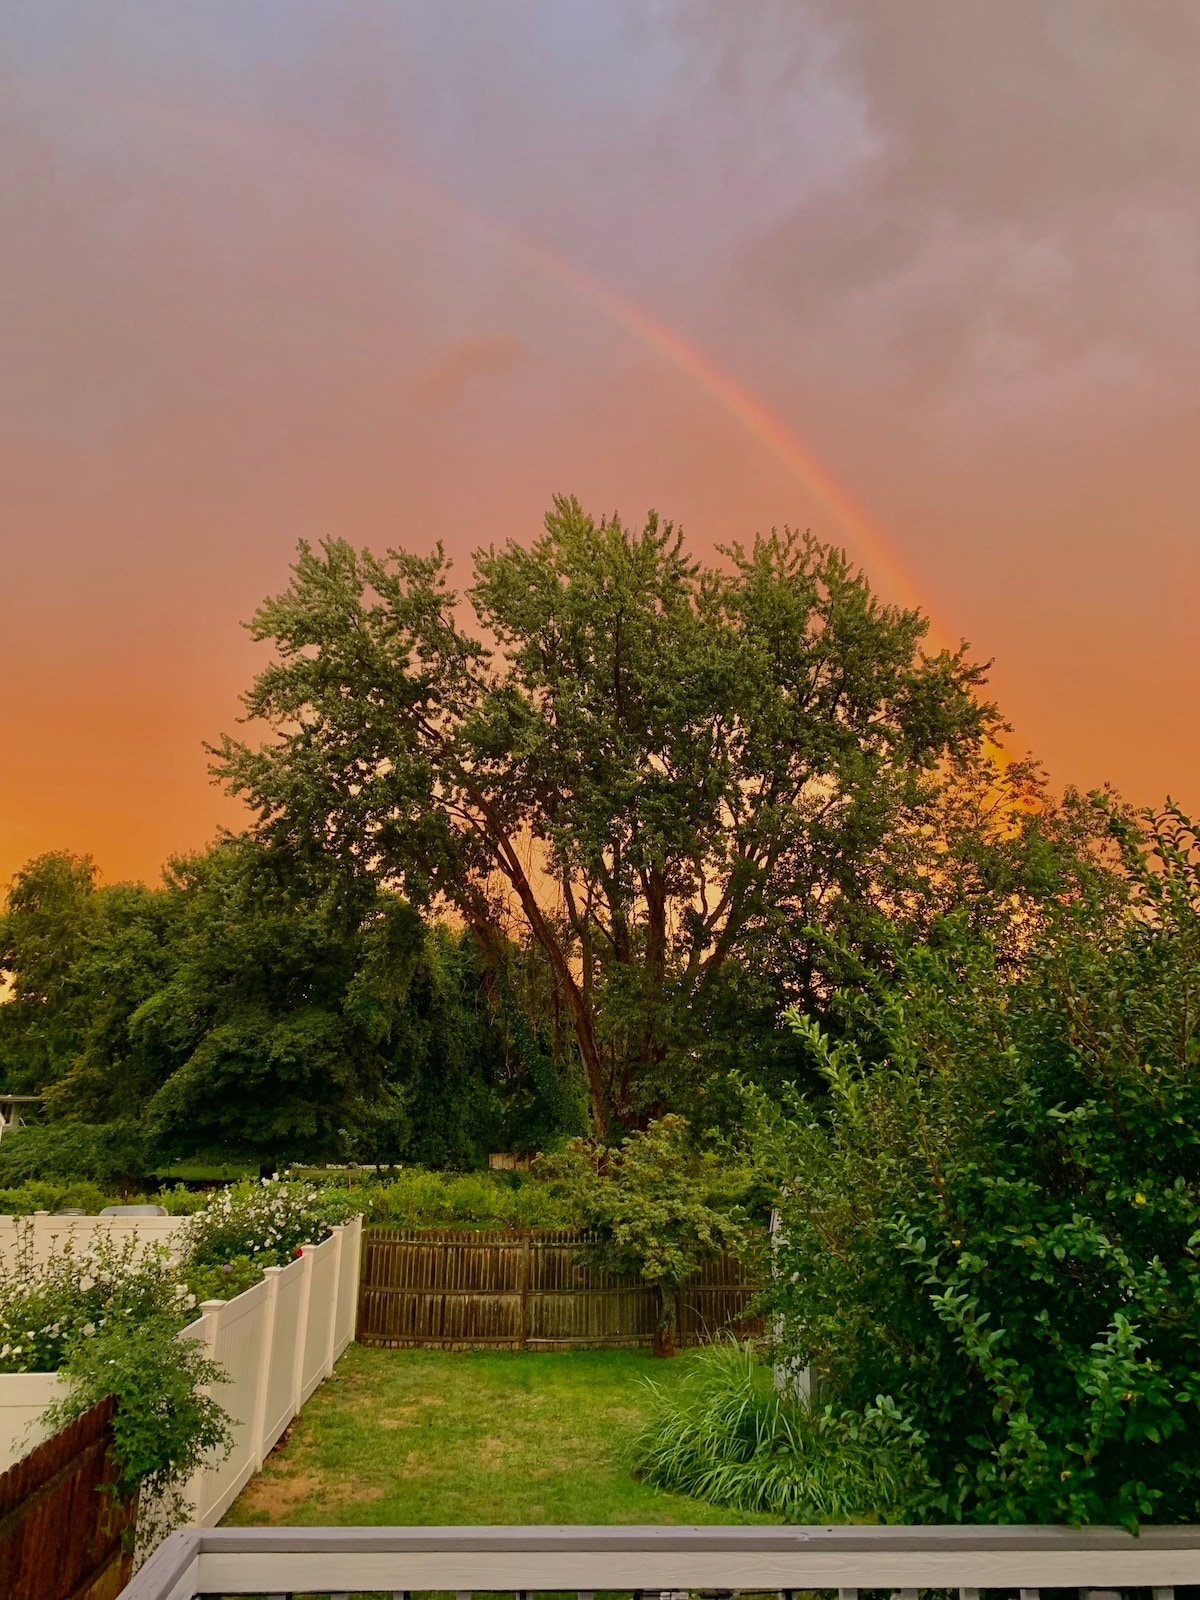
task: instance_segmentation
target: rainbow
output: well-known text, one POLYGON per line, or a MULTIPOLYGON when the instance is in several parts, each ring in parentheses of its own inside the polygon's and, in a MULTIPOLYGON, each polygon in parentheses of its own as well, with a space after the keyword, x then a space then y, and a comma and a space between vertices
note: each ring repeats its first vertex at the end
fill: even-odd
MULTIPOLYGON (((873 576, 880 577, 896 603, 929 613, 915 583, 888 537, 773 409, 675 329, 651 316, 640 304, 619 293, 545 245, 470 207, 411 174, 405 174, 400 185, 428 210, 529 265, 537 274, 558 284, 609 319, 691 381, 799 480, 813 501, 821 506, 858 554, 870 563, 873 576)), ((943 634, 931 624, 931 634, 943 634)))
POLYGON ((634 301, 609 287, 548 246, 469 206, 411 172, 381 174, 366 163, 297 143, 258 125, 218 120, 197 111, 140 99, 137 110, 195 140, 239 153, 263 152, 326 174, 339 182, 371 190, 392 187, 433 216, 523 262, 539 276, 557 284, 608 319, 690 381, 756 440, 800 482, 809 497, 825 511, 856 557, 897 604, 922 611, 931 622, 926 644, 935 650, 952 646, 950 632, 938 625, 892 540, 774 410, 697 346, 634 301))

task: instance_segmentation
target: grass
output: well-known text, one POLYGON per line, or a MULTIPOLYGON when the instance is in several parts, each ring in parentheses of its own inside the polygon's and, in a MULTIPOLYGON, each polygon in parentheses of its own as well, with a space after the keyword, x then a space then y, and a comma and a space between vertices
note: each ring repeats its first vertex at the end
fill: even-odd
POLYGON ((714 1507, 681 1494, 660 1491, 635 1479, 628 1463, 630 1443, 652 1411, 651 1395, 638 1380, 648 1376, 672 1387, 685 1374, 693 1356, 663 1363, 641 1352, 609 1351, 536 1354, 375 1349, 353 1345, 224 1520, 233 1525, 694 1524, 769 1522, 774 1518, 714 1507))

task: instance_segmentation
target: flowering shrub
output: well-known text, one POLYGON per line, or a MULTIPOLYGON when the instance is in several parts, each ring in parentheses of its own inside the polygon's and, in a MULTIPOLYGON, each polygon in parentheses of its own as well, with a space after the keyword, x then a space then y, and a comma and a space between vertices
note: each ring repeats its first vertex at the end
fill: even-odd
POLYGON ((357 1208, 306 1184, 266 1180, 241 1183, 218 1193, 204 1210, 191 1217, 180 1234, 189 1286, 201 1298, 227 1298, 254 1283, 265 1266, 286 1265, 305 1243, 316 1243, 326 1236, 332 1224, 347 1220, 357 1208))
POLYGON ((179 1267, 172 1267, 163 1248, 142 1246, 134 1237, 117 1242, 107 1235, 96 1235, 84 1241, 70 1238, 42 1264, 34 1263, 32 1227, 27 1224, 0 1277, 0 1372, 54 1372, 61 1367, 71 1346, 123 1321, 135 1325, 163 1316, 182 1327, 196 1303, 179 1267))

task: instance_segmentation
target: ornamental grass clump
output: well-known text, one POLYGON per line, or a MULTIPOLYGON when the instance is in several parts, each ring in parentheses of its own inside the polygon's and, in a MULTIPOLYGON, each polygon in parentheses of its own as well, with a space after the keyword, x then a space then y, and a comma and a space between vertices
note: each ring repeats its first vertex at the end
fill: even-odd
POLYGON ((655 1411, 633 1446, 633 1465, 641 1479, 659 1488, 746 1511, 770 1513, 790 1522, 838 1522, 895 1519, 922 1478, 921 1460, 886 1407, 861 1417, 832 1407, 810 1406, 805 1399, 776 1392, 771 1372, 750 1347, 730 1340, 694 1356, 688 1374, 672 1391, 650 1382, 655 1411))

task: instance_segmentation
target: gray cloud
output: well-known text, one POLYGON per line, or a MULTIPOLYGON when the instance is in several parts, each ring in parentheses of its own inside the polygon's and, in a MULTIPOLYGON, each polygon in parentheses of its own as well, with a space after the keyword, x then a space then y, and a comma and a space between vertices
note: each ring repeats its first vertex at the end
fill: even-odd
POLYGON ((527 354, 524 342, 514 335, 464 337, 454 342, 419 374, 415 387, 415 395, 421 405, 433 408, 449 405, 457 401, 472 381, 478 378, 501 377, 513 371, 527 354))

